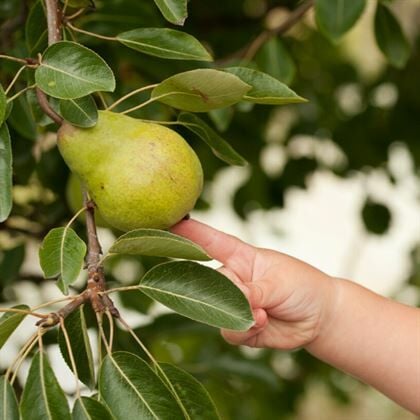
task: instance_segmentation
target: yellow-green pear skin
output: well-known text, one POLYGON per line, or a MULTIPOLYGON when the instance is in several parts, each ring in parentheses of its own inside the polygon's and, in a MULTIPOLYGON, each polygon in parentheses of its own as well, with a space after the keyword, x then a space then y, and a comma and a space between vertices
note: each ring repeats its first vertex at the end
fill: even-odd
POLYGON ((138 120, 124 115, 100 110, 97 123, 93 128, 78 128, 64 122, 58 133, 58 146, 61 154, 69 167, 86 185, 104 220, 112 226, 123 231, 127 231, 139 228, 148 228, 165 229, 180 221, 194 206, 202 190, 203 182, 203 173, 199 159, 187 142, 176 132, 163 126, 138 120))

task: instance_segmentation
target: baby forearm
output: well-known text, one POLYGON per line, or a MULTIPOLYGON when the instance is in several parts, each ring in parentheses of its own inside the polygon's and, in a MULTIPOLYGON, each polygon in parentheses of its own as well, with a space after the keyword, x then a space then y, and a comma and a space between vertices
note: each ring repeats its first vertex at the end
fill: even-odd
POLYGON ((334 366, 355 376, 379 390, 410 410, 420 415, 420 310, 403 305, 380 296, 352 282, 335 279, 337 289, 336 300, 330 318, 326 317, 324 321, 325 325, 320 325, 320 333, 317 339, 308 346, 307 350, 317 357, 334 366))

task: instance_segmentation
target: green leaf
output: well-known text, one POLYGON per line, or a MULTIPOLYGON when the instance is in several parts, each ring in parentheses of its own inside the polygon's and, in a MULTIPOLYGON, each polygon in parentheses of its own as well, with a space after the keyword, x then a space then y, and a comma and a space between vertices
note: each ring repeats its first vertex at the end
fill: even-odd
POLYGON ((118 34, 116 38, 123 44, 128 47, 146 54, 169 59, 208 61, 212 61, 212 57, 196 38, 184 32, 165 28, 140 28, 118 34))
POLYGON ((154 0, 157 6, 166 20, 174 24, 179 25, 183 25, 188 15, 187 10, 187 0, 154 0))
POLYGON ((366 0, 354 0, 350 1, 346 0, 315 0, 315 16, 318 27, 323 34, 333 42, 336 42, 354 25, 361 15, 366 5, 366 0))
POLYGON ((178 118, 178 122, 197 135, 204 141, 206 142, 216 156, 229 164, 243 166, 248 162, 240 155, 222 138, 210 127, 196 115, 189 113, 181 113, 178 118))
POLYGON ((255 59, 259 69, 277 79, 287 84, 291 83, 294 77, 296 69, 293 59, 283 44, 278 37, 274 37, 269 40, 261 47, 256 56, 255 59))
POLYGON ((193 112, 206 112, 218 108, 229 106, 240 101, 245 93, 252 88, 235 76, 226 72, 212 69, 198 69, 177 74, 164 80, 156 87, 152 90, 152 97, 157 99, 161 102, 178 109, 193 112))
POLYGON ((99 384, 100 396, 116 419, 121 420, 136 420, 140 419, 145 420, 150 419, 171 420, 184 418, 183 414, 174 397, 162 381, 144 360, 133 354, 125 352, 116 352, 111 355, 107 355, 103 361, 100 371, 99 384))
POLYGON ((73 283, 77 278, 83 266, 86 249, 86 245, 74 231, 74 230, 68 227, 53 228, 43 240, 39 253, 41 267, 44 272, 46 278, 52 278, 60 276, 59 280, 57 284, 61 291, 66 294, 68 293, 68 285, 73 283))
POLYGON ((209 394, 202 384, 195 379, 192 375, 177 367, 167 363, 159 363, 160 366, 174 388, 186 411, 189 415, 191 419, 210 420, 220 419, 216 409, 216 408, 209 394))
MULTIPOLYGON (((75 360, 78 378, 89 387, 93 389, 95 385, 95 375, 93 359, 91 347, 87 332, 87 328, 83 309, 82 307, 68 316, 64 321, 66 329, 68 333, 73 354, 75 360)), ((58 335, 58 341, 60 349, 64 359, 72 371, 72 366, 64 334, 60 327, 58 335)))
MULTIPOLYGON (((1 349, 11 335, 16 329, 22 321, 26 316, 26 314, 22 313, 6 312, 0 319, 0 347, 1 349)), ((29 310, 29 307, 26 305, 17 305, 12 308, 18 309, 29 310)))
POLYGON ((228 129, 233 117, 234 113, 233 108, 231 107, 227 107, 225 108, 221 108, 213 110, 208 112, 208 114, 213 123, 216 127, 218 131, 223 132, 227 130, 228 129))
POLYGON ((139 285, 140 290, 150 297, 156 300, 180 314, 190 318, 216 327, 237 330, 248 330, 253 324, 253 317, 247 300, 240 290, 227 278, 220 273, 212 269, 193 262, 185 261, 163 263, 156 266, 146 273, 139 285))
POLYGON ((0 128, 0 223, 7 219, 11 211, 13 202, 12 199, 12 154, 10 137, 8 129, 6 124, 3 124, 0 128))
POLYGON ((182 237, 166 231, 155 229, 138 229, 129 232, 119 237, 109 250, 110 254, 142 255, 147 256, 154 256, 185 259, 200 260, 207 261, 211 259, 202 248, 193 242, 182 237))
POLYGON ((101 402, 89 397, 82 397, 77 399, 74 406, 72 414, 72 419, 75 420, 114 420, 114 419, 106 407, 101 402))
POLYGON ((407 62, 410 55, 410 46, 397 19, 388 7, 379 3, 378 3, 375 15, 375 23, 374 25, 376 41, 379 47, 390 63, 397 68, 403 68, 407 62))
POLYGON ((51 96, 61 99, 77 99, 97 91, 103 91, 112 92, 115 88, 115 79, 111 69, 108 65, 101 57, 91 50, 77 43, 66 41, 62 41, 52 45, 45 51, 40 66, 36 69, 35 76, 35 80, 38 86, 46 93, 51 96))
POLYGON ((224 69, 228 72, 235 75, 253 88, 244 95, 243 99, 252 102, 260 104, 281 105, 291 103, 299 103, 306 102, 306 100, 298 95, 284 84, 278 80, 265 73, 252 69, 244 67, 232 67, 224 69))
POLYGON ((5 119, 6 115, 7 103, 7 99, 4 90, 0 83, 0 126, 2 125, 5 119))
POLYGON ((73 125, 85 128, 87 128, 95 126, 97 121, 98 116, 98 112, 96 104, 92 96, 91 95, 77 99, 60 100, 60 113, 62 117, 73 125))
POLYGON ((25 243, 22 243, 12 248, 6 249, 0 252, 0 286, 4 287, 9 285, 18 278, 21 267, 24 261, 25 255, 25 243))
POLYGON ((71 420, 70 413, 66 397, 57 380, 45 354, 38 352, 33 358, 21 400, 21 408, 22 420, 71 420))
POLYGON ((42 53, 48 44, 48 38, 47 23, 43 0, 38 0, 32 7, 27 18, 25 26, 25 35, 26 45, 30 56, 34 56, 38 53, 42 53))
POLYGON ((10 112, 10 117, 9 115, 8 121, 13 128, 15 130, 21 135, 26 138, 30 140, 35 141, 37 137, 37 129, 26 95, 22 95, 13 101, 13 107, 10 112))
POLYGON ((14 390, 10 384, 3 375, 0 379, 0 420, 19 420, 20 417, 18 405, 16 397, 14 390))

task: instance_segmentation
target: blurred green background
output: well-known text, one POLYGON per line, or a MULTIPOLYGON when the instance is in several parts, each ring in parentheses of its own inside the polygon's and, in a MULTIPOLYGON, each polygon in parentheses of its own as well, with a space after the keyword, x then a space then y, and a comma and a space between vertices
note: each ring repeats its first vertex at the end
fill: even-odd
MULTIPOLYGON (((303 259, 333 275, 351 278, 378 292, 412 305, 420 305, 420 48, 420 2, 416 0, 386 1, 398 18, 411 45, 411 55, 405 67, 398 69, 389 65, 375 43, 373 25, 376 1, 368 0, 363 16, 338 44, 334 45, 317 30, 312 11, 285 35, 271 38, 257 53, 251 65, 279 78, 308 100, 308 104, 276 107, 245 103, 204 116, 251 163, 245 168, 230 168, 216 158, 206 146, 181 129, 180 133, 191 143, 202 161, 207 182, 203 196, 192 216, 260 246, 274 248, 303 259)), ((149 299, 137 292, 121 294, 118 298, 133 326, 158 359, 178 364, 203 382, 215 400, 223 419, 347 420, 352 419, 411 419, 415 417, 357 381, 316 360, 304 351, 285 352, 233 347, 224 342, 217 331, 151 305, 149 299)), ((14 206, 11 218, 0 226, 0 301, 35 304, 57 295, 53 282, 43 279, 37 260, 38 245, 49 229, 67 222, 72 214, 66 199, 66 189, 69 173, 54 144, 53 128, 34 126, 30 105, 33 98, 22 96, 13 108, 10 122, 14 156, 14 206)), ((293 0, 241 0, 207 1, 192 0, 189 4, 189 16, 184 28, 207 46, 220 66, 238 62, 229 58, 265 29, 278 26, 299 3, 293 0)), ((175 73, 195 68, 192 63, 163 60, 139 54, 117 45, 81 36, 77 39, 95 50, 110 64, 118 78, 117 97, 143 85, 157 82, 175 73)), ((96 1, 96 9, 76 22, 79 27, 108 35, 142 26, 166 26, 152 1, 124 0, 96 1)), ((162 260, 141 258, 118 258, 107 266, 110 285, 136 283, 143 272, 162 260)), ((9 36, 2 26, 1 49, 26 57, 23 30, 9 36)), ((173 116, 166 106, 155 104, 136 113, 139 118, 169 119, 173 116)), ((0 19, 5 22, 20 12, 22 1, 1 0, 0 19)), ((26 334, 22 333, 0 352, 0 367, 4 369, 26 334)), ((9 81, 18 68, 12 63, 1 62, 0 77, 3 83, 9 81)), ((118 331, 118 348, 139 351, 124 332, 118 331)), ((74 392, 68 370, 62 366, 61 381, 69 394, 74 392)), ((105 249, 119 233, 102 229, 100 235, 105 249)), ((138 98, 131 98, 124 107, 138 104, 138 98)), ((83 222, 78 222, 78 231, 84 236, 83 222)), ((51 350, 57 350, 51 333, 51 350)))

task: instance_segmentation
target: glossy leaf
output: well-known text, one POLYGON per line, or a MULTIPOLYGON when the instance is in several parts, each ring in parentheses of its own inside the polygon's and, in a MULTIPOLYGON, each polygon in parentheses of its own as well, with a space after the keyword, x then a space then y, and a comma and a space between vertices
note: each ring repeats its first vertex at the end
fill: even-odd
POLYGON ((0 128, 0 223, 7 219, 11 211, 13 202, 12 201, 12 154, 10 137, 8 129, 6 124, 3 124, 0 128))
POLYGON ((261 47, 256 56, 255 59, 259 69, 260 70, 281 81, 284 83, 288 84, 292 82, 296 69, 294 61, 281 40, 277 37, 274 37, 269 40, 261 47))
POLYGON ((114 419, 109 411, 103 403, 92 398, 88 397, 82 397, 77 399, 74 406, 72 414, 72 420, 114 420, 114 419))
POLYGON ((38 0, 32 7, 27 18, 25 26, 25 37, 27 49, 28 49, 29 55, 33 56, 38 53, 42 53, 48 44, 48 38, 47 23, 44 3, 43 0, 38 0))
MULTIPOLYGON (((77 370, 78 378, 89 387, 92 389, 95 385, 95 375, 93 359, 91 347, 87 332, 87 328, 83 308, 79 308, 67 317, 64 322, 69 337, 73 355, 75 360, 77 370)), ((72 371, 72 366, 64 334, 60 327, 58 335, 58 341, 60 349, 64 359, 72 371)))
POLYGON ((74 231, 74 230, 68 227, 53 228, 43 240, 39 253, 41 267, 46 278, 50 278, 59 277, 58 286, 63 293, 67 294, 68 290, 68 285, 73 283, 77 278, 83 266, 86 249, 86 245, 74 231))
POLYGON ((197 135, 206 142, 216 156, 229 164, 243 166, 248 162, 238 153, 222 138, 210 127, 196 115, 189 113, 181 113, 178 118, 178 122, 197 135))
POLYGON ((21 410, 22 420, 71 420, 70 413, 66 397, 57 380, 45 354, 38 352, 33 358, 21 400, 21 410))
POLYGON ((298 95, 284 84, 278 80, 265 73, 252 69, 244 67, 231 67, 224 69, 228 72, 233 74, 252 87, 244 96, 243 99, 252 102, 260 104, 281 105, 291 103, 299 103, 306 102, 306 100, 298 95))
POLYGON ((98 116, 98 112, 96 104, 92 96, 91 95, 77 99, 60 100, 60 113, 62 117, 73 125, 85 128, 92 127, 96 124, 98 116))
POLYGON ((375 16, 375 25, 374 25, 376 41, 379 47, 390 63, 394 66, 398 68, 404 67, 408 60, 410 55, 410 46, 403 32, 399 22, 391 11, 387 6, 378 3, 378 4, 375 16))
POLYGON ((183 414, 174 397, 162 381, 144 360, 133 354, 125 352, 116 352, 111 355, 107 355, 103 361, 100 372, 99 381, 100 396, 116 419, 119 420, 155 419, 168 420, 180 419, 184 418, 183 414))
POLYGON ((164 80, 156 87, 152 90, 152 97, 157 99, 161 102, 178 109, 194 112, 206 112, 218 108, 229 106, 240 101, 246 92, 252 88, 235 76, 226 72, 212 69, 198 69, 177 74, 164 80))
MULTIPOLYGON (((0 347, 1 349, 10 336, 16 329, 20 324, 27 314, 11 312, 5 312, 0 318, 0 347)), ((29 310, 29 307, 26 305, 17 305, 12 308, 18 309, 29 310)))
POLYGON ((334 42, 338 41, 356 22, 362 14, 366 4, 366 0, 315 0, 315 15, 318 27, 325 36, 334 42))
POLYGON ((13 388, 3 375, 0 379, 0 420, 19 420, 20 417, 18 405, 15 393, 13 388))
POLYGON ((110 92, 115 89, 115 79, 111 69, 108 65, 101 57, 91 50, 77 43, 67 41, 63 41, 51 45, 44 53, 41 64, 36 70, 35 75, 35 79, 38 86, 47 94, 60 99, 77 99, 97 91, 105 91, 110 92))
POLYGON ((174 24, 179 25, 183 25, 188 14, 187 11, 187 0, 154 0, 157 6, 166 20, 174 24))
POLYGON ((191 419, 210 420, 220 419, 219 418, 216 408, 209 394, 202 384, 195 379, 192 375, 177 367, 167 363, 160 363, 160 366, 168 379, 171 383, 183 405, 186 411, 189 415, 191 419))
POLYGON ((128 47, 146 54, 168 59, 208 61, 212 61, 212 57, 196 38, 184 32, 165 28, 140 28, 118 34, 117 38, 120 42, 128 47))
POLYGON ((119 237, 109 250, 110 254, 142 255, 149 256, 154 256, 185 259, 200 260, 207 261, 211 259, 201 247, 189 240, 169 232, 156 229, 138 229, 129 232, 119 237))
POLYGON ((248 330, 253 324, 253 317, 247 300, 240 290, 227 278, 220 273, 212 269, 193 262, 183 261, 162 263, 148 271, 142 279, 139 286, 140 290, 150 297, 156 300, 180 314, 190 318, 216 327, 237 330, 248 330))
POLYGON ((7 102, 5 93, 1 84, 0 85, 0 127, 4 121, 6 116, 7 102))

